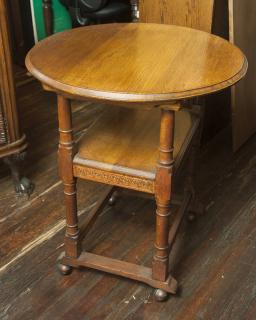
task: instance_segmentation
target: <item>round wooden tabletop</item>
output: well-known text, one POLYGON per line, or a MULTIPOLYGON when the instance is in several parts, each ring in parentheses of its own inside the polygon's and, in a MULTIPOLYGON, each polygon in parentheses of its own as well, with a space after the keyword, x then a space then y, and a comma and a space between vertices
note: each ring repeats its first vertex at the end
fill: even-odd
POLYGON ((56 34, 38 43, 29 53, 26 59, 26 66, 33 75, 45 85, 55 91, 77 98, 106 101, 135 103, 161 103, 211 93, 233 85, 245 75, 247 68, 247 60, 239 49, 224 39, 201 31, 183 27, 168 25, 136 23, 137 24, 112 24, 83 27, 56 34))

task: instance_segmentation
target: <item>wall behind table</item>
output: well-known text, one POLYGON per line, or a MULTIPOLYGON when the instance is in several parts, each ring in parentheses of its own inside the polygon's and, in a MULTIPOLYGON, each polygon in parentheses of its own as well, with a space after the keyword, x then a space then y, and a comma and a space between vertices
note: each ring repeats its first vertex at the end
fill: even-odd
MULTIPOLYGON (((217 93, 206 96, 206 108, 202 141, 203 144, 207 143, 210 140, 220 131, 229 125, 231 121, 231 92, 230 88, 217 93)), ((229 15, 228 0, 215 0, 214 9, 213 23, 212 30, 213 34, 217 35, 229 40, 229 15)))
POLYGON ((244 51, 249 63, 248 73, 245 78, 238 84, 232 88, 232 116, 233 138, 233 147, 235 151, 242 146, 256 131, 256 96, 255 92, 256 84, 256 0, 229 0, 230 26, 230 40, 244 51))
POLYGON ((256 97, 255 93, 256 73, 256 0, 215 0, 215 6, 213 32, 214 33, 228 39, 242 50, 248 58, 249 64, 249 68, 246 77, 230 89, 225 90, 215 95, 206 97, 206 118, 203 137, 205 141, 209 140, 217 132, 231 122, 232 124, 232 134, 233 150, 237 152, 256 131, 256 97))
MULTIPOLYGON (((60 4, 59 0, 53 0, 52 3, 53 3, 54 25, 54 33, 55 33, 66 30, 72 28, 72 24, 70 16, 68 12, 65 7, 64 7, 60 4)), ((46 36, 45 32, 43 15, 42 4, 42 0, 30 0, 31 2, 32 12, 34 23, 34 28, 35 40, 41 40, 45 38, 46 36)))

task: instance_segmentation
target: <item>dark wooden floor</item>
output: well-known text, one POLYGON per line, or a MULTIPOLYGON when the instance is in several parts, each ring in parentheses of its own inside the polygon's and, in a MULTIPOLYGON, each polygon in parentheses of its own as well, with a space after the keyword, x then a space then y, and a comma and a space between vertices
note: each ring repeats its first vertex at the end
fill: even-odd
MULTIPOLYGON (((55 97, 42 91, 36 82, 24 83, 19 89, 19 101, 22 120, 30 144, 26 172, 36 185, 36 190, 30 199, 20 199, 15 197, 7 169, 1 163, 0 176, 0 253, 1 258, 0 273, 0 319, 94 319, 120 320, 127 319, 220 320, 256 320, 256 314, 256 137, 252 138, 237 154, 232 154, 228 129, 217 136, 215 140, 201 150, 197 186, 207 210, 205 215, 192 224, 184 223, 171 256, 171 263, 175 277, 179 280, 180 288, 178 295, 161 304, 154 302, 151 289, 145 285, 90 270, 76 270, 68 277, 61 277, 56 270, 55 261, 63 249, 63 239, 64 231, 62 187, 58 177, 56 164, 57 128, 55 97)), ((84 243, 84 247, 97 253, 120 258, 130 261, 150 265, 152 253, 154 224, 154 205, 152 201, 134 197, 128 198, 124 196, 114 208, 106 207, 97 224, 84 243)), ((95 204, 104 187, 92 183, 78 182, 79 214, 82 219, 95 204)), ((98 106, 75 104, 74 109, 74 122, 76 138, 93 122, 102 107, 98 106)))

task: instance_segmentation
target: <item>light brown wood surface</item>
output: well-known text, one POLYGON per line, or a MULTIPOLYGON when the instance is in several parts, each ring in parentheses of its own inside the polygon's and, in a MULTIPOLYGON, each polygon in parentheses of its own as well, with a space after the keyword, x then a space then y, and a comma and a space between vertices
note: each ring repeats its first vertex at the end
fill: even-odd
MULTIPOLYGON (((76 271, 69 277, 60 277, 56 271, 55 262, 62 249, 64 226, 63 218, 64 204, 61 185, 57 175, 56 148, 58 141, 56 106, 56 98, 53 94, 44 92, 36 82, 31 82, 19 87, 18 95, 22 122, 26 130, 30 146, 30 161, 26 165, 26 172, 32 176, 37 188, 29 200, 13 197, 13 187, 8 177, 8 169, 1 165, 0 213, 1 219, 1 277, 0 308, 6 319, 35 319, 46 320, 53 319, 86 320, 105 319, 162 320, 195 320, 201 314, 204 320, 255 320, 256 299, 255 266, 256 262, 255 249, 256 244, 255 185, 255 168, 254 159, 256 147, 256 135, 251 139, 239 153, 233 154, 229 144, 230 138, 229 132, 225 131, 210 142, 207 148, 201 150, 199 161, 200 169, 197 178, 197 187, 206 206, 211 205, 206 214, 202 216, 192 225, 185 222, 177 238, 172 256, 178 259, 171 262, 175 274, 181 281, 181 289, 178 297, 172 297, 163 304, 154 302, 151 289, 137 282, 122 281, 120 277, 106 276, 104 272, 76 271)), ((114 207, 106 207, 97 224, 83 244, 88 251, 93 251, 97 254, 106 254, 110 257, 119 257, 131 263, 141 263, 150 268, 154 237, 152 230, 155 222, 154 201, 123 195, 114 207)), ((98 202, 106 187, 99 184, 78 180, 78 203, 81 225, 90 215, 90 210, 98 202)), ((73 125, 76 139, 96 119, 103 109, 98 106, 75 103, 73 107, 73 125)))
POLYGON ((161 0, 139 0, 140 12, 140 21, 143 22, 156 23, 160 23, 176 25, 185 26, 197 29, 211 33, 213 10, 214 0, 169 0, 165 1, 161 0))
POLYGON ((118 102, 122 101, 133 102, 157 103, 206 94, 231 86, 244 76, 247 68, 247 62, 245 57, 239 49, 221 38, 196 30, 177 26, 139 23, 140 24, 114 24, 94 26, 76 29, 57 34, 37 44, 29 53, 26 60, 26 64, 30 72, 43 83, 59 92, 68 94, 74 98, 96 99, 105 101, 118 102))
MULTIPOLYGON (((60 137, 59 146, 59 161, 60 175, 63 182, 66 208, 65 252, 58 265, 60 272, 64 275, 72 273, 72 266, 84 266, 142 281, 158 289, 154 295, 159 302, 167 297, 167 292, 176 293, 177 283, 173 278, 169 266, 169 255, 181 223, 192 201, 196 201, 195 191, 193 187, 192 169, 186 185, 186 193, 170 228, 170 216, 175 212, 171 207, 175 161, 180 153, 184 156, 195 149, 194 145, 198 134, 198 125, 192 124, 191 118, 195 116, 192 106, 189 115, 181 111, 176 112, 166 107, 167 102, 174 102, 176 111, 178 104, 176 100, 210 93, 230 86, 240 80, 247 70, 247 60, 239 49, 222 39, 201 31, 178 26, 138 23, 140 24, 118 24, 94 26, 72 30, 52 37, 40 43, 29 53, 26 63, 30 71, 46 86, 57 92, 60 137), (81 243, 82 239, 79 233, 76 188, 76 177, 111 185, 154 194, 156 201, 156 224, 155 249, 150 272, 140 267, 136 268, 125 262, 83 253, 81 243), (161 108, 161 116, 158 110, 136 110, 120 109, 116 107, 108 108, 99 120, 88 130, 78 146, 78 153, 74 141, 72 122, 71 102, 70 98, 77 99, 98 100, 111 103, 122 102, 138 107, 138 102, 159 106, 162 102, 165 106, 161 108), (189 148, 191 140, 194 144, 189 148)), ((191 152, 189 167, 193 168, 195 152, 191 152)), ((197 112, 197 124, 200 117, 197 112)), ((104 197, 100 202, 106 202, 104 197)), ((83 231, 83 237, 88 235, 83 231)))

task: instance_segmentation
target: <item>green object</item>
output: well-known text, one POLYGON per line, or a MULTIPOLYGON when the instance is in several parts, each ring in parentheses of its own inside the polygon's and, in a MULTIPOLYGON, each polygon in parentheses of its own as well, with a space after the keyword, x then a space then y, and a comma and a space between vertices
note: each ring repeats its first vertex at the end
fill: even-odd
MULTIPOLYGON (((52 2, 53 14, 54 18, 53 29, 54 33, 60 32, 72 28, 72 24, 70 16, 68 12, 64 6, 58 1, 60 0, 53 0, 52 2)), ((46 37, 45 30, 44 21, 43 17, 42 0, 32 0, 33 2, 34 11, 33 14, 34 14, 35 30, 34 30, 38 40, 40 40, 46 37)))

